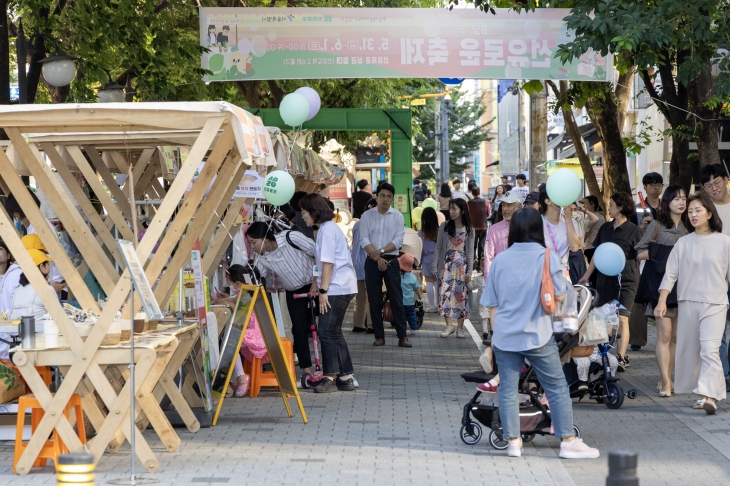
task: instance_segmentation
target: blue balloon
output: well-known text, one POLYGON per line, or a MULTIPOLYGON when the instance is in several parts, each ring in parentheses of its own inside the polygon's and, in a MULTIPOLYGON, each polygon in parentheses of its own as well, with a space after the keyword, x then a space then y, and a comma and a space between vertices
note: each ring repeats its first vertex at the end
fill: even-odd
POLYGON ((464 78, 438 78, 443 84, 451 86, 455 86, 460 84, 466 79, 464 78))
POLYGON ((610 276, 617 276, 621 274, 626 264, 626 258, 623 250, 616 243, 603 243, 596 248, 593 258, 596 268, 605 275, 610 276))

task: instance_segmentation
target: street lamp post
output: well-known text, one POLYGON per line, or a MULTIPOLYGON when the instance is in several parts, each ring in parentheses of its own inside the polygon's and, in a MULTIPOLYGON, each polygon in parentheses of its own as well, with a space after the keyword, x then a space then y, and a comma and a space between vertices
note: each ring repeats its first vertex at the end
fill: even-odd
MULTIPOLYGON (((33 38, 40 36, 51 41, 54 46, 54 51, 49 54, 45 59, 38 61, 42 66, 42 71, 44 79, 53 86, 58 87, 66 86, 71 83, 76 75, 76 67, 74 61, 79 58, 68 55, 59 49, 58 43, 54 38, 47 34, 36 33, 31 36, 30 43, 32 43, 33 38)), ((16 47, 18 70, 18 82, 19 104, 27 104, 27 86, 26 63, 28 51, 27 50, 29 44, 28 40, 25 36, 21 18, 19 24, 16 42, 16 47)))

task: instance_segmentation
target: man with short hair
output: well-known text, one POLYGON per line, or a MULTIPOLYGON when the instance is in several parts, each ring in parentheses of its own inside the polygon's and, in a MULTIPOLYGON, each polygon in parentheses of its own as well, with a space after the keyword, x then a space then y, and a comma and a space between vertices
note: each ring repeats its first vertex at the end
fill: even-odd
POLYGON ((504 176, 501 176, 501 186, 502 184, 507 192, 512 190, 513 186, 510 184, 509 183, 509 179, 506 175, 502 175, 504 176))
POLYGON ((517 186, 511 189, 512 192, 515 192, 521 196, 523 204, 525 199, 530 192, 529 188, 526 184, 526 176, 523 174, 518 174, 516 177, 517 186))
POLYGON ((360 244, 368 256, 365 265, 365 279, 373 328, 375 336, 374 346, 383 346, 385 342, 383 319, 383 301, 382 286, 385 281, 389 303, 392 311, 400 347, 412 347, 406 335, 406 316, 403 302, 400 269, 397 257, 405 236, 404 218, 400 212, 391 207, 396 189, 390 184, 386 182, 378 185, 376 194, 377 206, 365 212, 360 220, 360 244))
MULTIPOLYGON (((514 213, 522 207, 522 203, 521 196, 513 191, 509 191, 503 197, 500 206, 503 217, 502 221, 491 226, 488 231, 484 252, 483 274, 485 281, 488 277, 490 267, 492 262, 497 255, 508 248, 509 223, 514 213)), ((480 307, 480 315, 482 318, 482 337, 485 344, 489 342, 490 338, 489 321, 488 314, 483 313, 480 307)))
POLYGON ((456 179, 454 179, 452 183, 453 187, 452 192, 452 198, 454 199, 459 198, 466 199, 466 195, 464 191, 460 190, 460 186, 461 182, 457 177, 456 179))
MULTIPOLYGON (((700 169, 700 181, 703 188, 709 196, 714 204, 719 217, 722 223, 722 233, 726 235, 730 236, 730 195, 727 190, 728 182, 728 174, 724 165, 720 164, 711 164, 705 166, 700 169)), ((723 369, 726 380, 726 390, 730 391, 730 348, 726 329, 724 333, 720 350, 720 358, 723 365, 723 369)), ((727 315, 730 317, 730 310, 727 315)), ((728 295, 730 299, 730 289, 728 295)))
POLYGON ((658 172, 651 172, 643 175, 642 182, 645 196, 646 209, 639 203, 635 204, 637 209, 635 213, 631 218, 631 221, 638 226, 643 232, 646 228, 657 216, 660 204, 660 198, 663 191, 663 178, 658 172))
POLYGON ((414 201, 413 208, 420 206, 418 203, 424 201, 426 198, 426 189, 421 185, 420 181, 416 179, 413 183, 413 203, 414 201))
POLYGON ((361 179, 356 184, 358 191, 352 194, 352 216, 357 219, 361 218, 365 210, 366 203, 373 197, 370 182, 365 179, 361 179))
POLYGON ((523 207, 531 207, 539 211, 539 193, 537 192, 530 192, 527 196, 523 202, 523 207))

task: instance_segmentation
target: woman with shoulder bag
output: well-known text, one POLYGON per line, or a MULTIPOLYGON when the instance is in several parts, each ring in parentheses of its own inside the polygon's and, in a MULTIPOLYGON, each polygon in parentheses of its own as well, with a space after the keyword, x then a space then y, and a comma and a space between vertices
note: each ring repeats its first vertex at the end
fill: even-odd
POLYGON ((511 457, 520 457, 522 452, 518 403, 518 389, 521 370, 527 358, 547 395, 554 427, 554 435, 562 440, 559 454, 560 458, 598 458, 599 450, 589 447, 574 435, 571 398, 554 338, 551 315, 544 309, 542 299, 543 274, 548 272, 547 281, 552 283, 554 300, 559 302, 568 291, 568 281, 564 278, 561 261, 553 251, 546 252, 542 218, 534 208, 523 208, 514 214, 510 222, 508 241, 508 249, 496 256, 492 264, 480 304, 489 308, 493 330, 492 343, 500 375, 499 408, 505 437, 509 440, 507 454, 511 457))
MULTIPOLYGON (((637 292, 636 302, 646 306, 646 316, 654 316, 654 311, 659 299, 659 287, 664 276, 667 259, 678 239, 688 234, 688 225, 686 210, 686 194, 682 186, 674 184, 666 188, 656 220, 650 223, 639 243, 635 248, 638 254, 637 259, 646 261, 637 292)), ((674 368, 677 339, 677 299, 676 283, 667 301, 667 310, 663 318, 656 318, 657 338, 655 354, 661 378, 657 388, 661 397, 670 397, 673 388, 672 373, 674 368)))
POLYGON ((576 284, 586 270, 586 264, 582 249, 577 222, 572 217, 572 209, 570 205, 563 208, 561 216, 561 207, 553 203, 548 197, 545 184, 540 188, 539 203, 540 209, 543 219, 546 246, 558 255, 563 265, 565 275, 572 283, 576 284))
POLYGON ((468 284, 472 275, 474 252, 474 232, 471 225, 467 205, 463 199, 458 198, 451 201, 449 207, 450 218, 448 222, 443 223, 439 228, 432 266, 432 273, 439 279, 440 299, 439 313, 445 318, 446 328, 439 336, 445 338, 455 332, 453 319, 457 320, 456 338, 466 338, 463 328, 464 320, 470 316, 468 284))

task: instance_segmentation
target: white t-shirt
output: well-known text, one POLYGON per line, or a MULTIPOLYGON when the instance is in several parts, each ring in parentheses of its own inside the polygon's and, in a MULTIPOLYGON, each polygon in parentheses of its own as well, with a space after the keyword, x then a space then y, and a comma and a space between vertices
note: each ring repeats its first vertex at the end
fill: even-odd
POLYGON ((316 262, 320 275, 316 280, 321 287, 321 276, 324 262, 334 264, 331 280, 327 288, 327 295, 350 295, 357 294, 357 279, 346 238, 336 223, 330 221, 320 225, 317 237, 315 255, 316 262))
POLYGON ((526 185, 522 187, 516 186, 512 188, 511 192, 515 192, 519 194, 522 198, 522 202, 524 203, 525 198, 526 198, 530 191, 528 186, 526 185))
MULTIPOLYGON (((567 261, 569 250, 567 231, 567 227, 564 219, 561 215, 559 225, 553 225, 548 222, 547 218, 543 217, 544 235, 546 247, 558 254, 564 265, 567 261)), ((577 222, 575 220, 571 220, 577 235, 580 234, 577 222)))
POLYGON ((458 190, 453 190, 452 188, 452 197, 453 199, 460 198, 464 198, 466 197, 466 193, 464 191, 458 190))
POLYGON ((730 236, 730 203, 722 205, 716 203, 715 206, 721 221, 722 221, 722 233, 726 235, 730 236))

